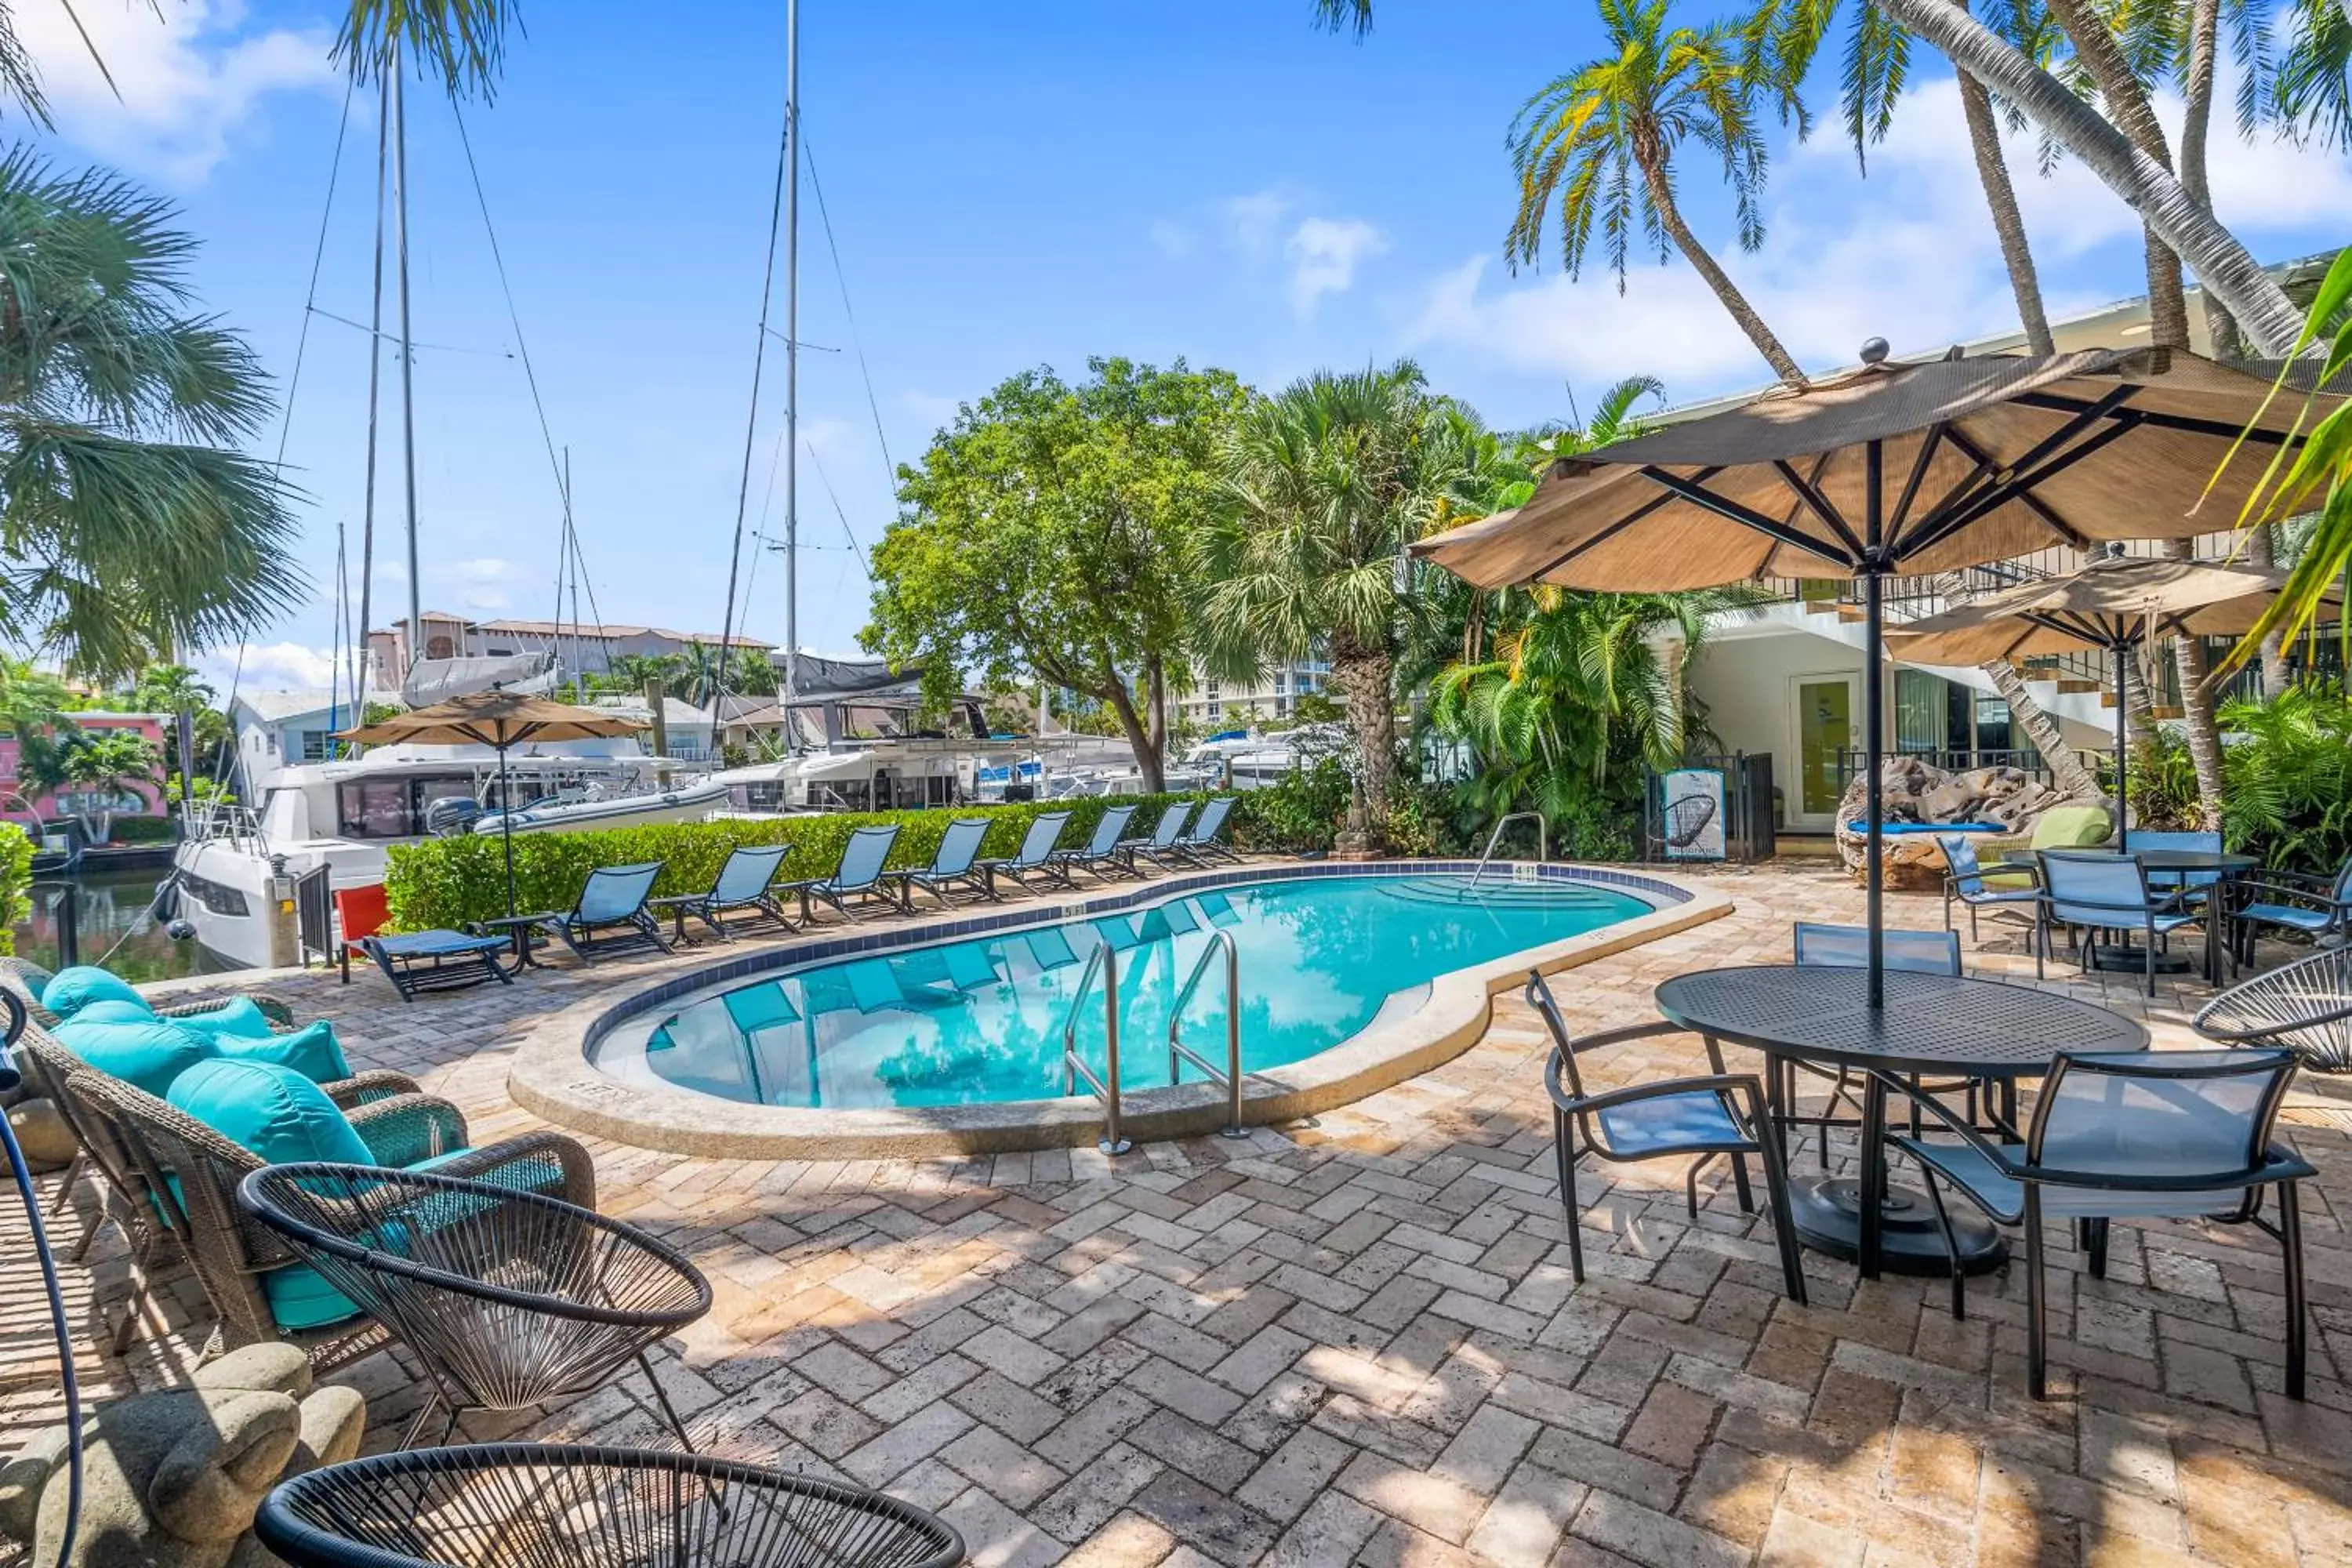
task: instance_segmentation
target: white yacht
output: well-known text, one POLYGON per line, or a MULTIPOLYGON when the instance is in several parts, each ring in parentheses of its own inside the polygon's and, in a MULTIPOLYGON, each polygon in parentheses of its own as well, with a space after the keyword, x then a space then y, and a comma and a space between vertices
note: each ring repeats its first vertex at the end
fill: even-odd
POLYGON ((791 699, 726 721, 729 736, 747 736, 767 759, 710 774, 709 783, 727 791, 727 814, 761 816, 819 812, 908 809, 950 805, 983 798, 983 783, 992 779, 1001 799, 1005 772, 1026 759, 1027 742, 991 734, 977 697, 957 698, 948 730, 922 728, 925 702, 917 668, 892 671, 881 661, 838 659, 802 654, 794 663, 795 690, 791 699))

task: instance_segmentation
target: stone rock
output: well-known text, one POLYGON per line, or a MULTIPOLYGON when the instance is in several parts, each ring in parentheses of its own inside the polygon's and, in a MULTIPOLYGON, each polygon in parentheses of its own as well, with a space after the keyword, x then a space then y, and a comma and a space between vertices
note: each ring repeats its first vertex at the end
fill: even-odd
MULTIPOLYGON (((1907 755, 1885 759, 1881 771, 1883 820, 1889 824, 1932 824, 1979 821, 1997 823, 2008 833, 2025 832, 2047 810, 2064 804, 2107 804, 2097 796, 2078 800, 2049 787, 2016 767, 1987 767, 1953 774, 1907 755)), ((1910 833, 1885 837, 1882 844, 1882 882, 1888 889, 1930 891, 1939 887, 1948 868, 1936 834, 1910 833)), ((1859 880, 1863 873, 1865 836, 1851 825, 1861 823, 1864 811, 1865 780, 1858 776, 1851 783, 1839 806, 1835 834, 1843 863, 1859 880)))
POLYGON ((1917 798, 1917 807, 1921 820, 1954 822, 1972 820, 1972 812, 1983 796, 1983 791, 1971 788, 1961 779, 1948 779, 1917 798))
POLYGON ((7 1108, 8 1123, 30 1168, 37 1173, 60 1169, 70 1163, 79 1152, 79 1142, 55 1104, 46 1098, 29 1098, 7 1108))
MULTIPOLYGON (((149 1568, 258 1568, 273 1561, 248 1535, 259 1502, 282 1477, 356 1456, 365 1425, 364 1400, 350 1387, 314 1388, 306 1355, 290 1344, 268 1343, 245 1347, 195 1371, 189 1387, 129 1397, 102 1406, 86 1416, 83 1507, 73 1560, 58 1568, 107 1568, 134 1563, 149 1568)), ((0 1535, 32 1548, 32 1560, 48 1568, 63 1531, 67 1507, 66 1431, 61 1426, 38 1434, 0 1472, 0 1535)))

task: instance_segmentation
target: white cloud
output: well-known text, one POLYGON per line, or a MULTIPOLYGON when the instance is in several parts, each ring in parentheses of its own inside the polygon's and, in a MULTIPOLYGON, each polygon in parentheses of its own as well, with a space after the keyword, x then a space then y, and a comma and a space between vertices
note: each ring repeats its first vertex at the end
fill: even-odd
POLYGON ((1303 317, 1312 314, 1323 294, 1345 292, 1352 286, 1359 262, 1386 250, 1389 243, 1378 228, 1364 220, 1308 217, 1293 228, 1285 247, 1290 268, 1287 293, 1294 311, 1303 317))
POLYGON ((210 650, 194 658, 195 668, 225 701, 233 686, 245 690, 275 689, 325 689, 334 681, 336 660, 334 650, 312 647, 295 641, 265 644, 249 643, 210 650))
POLYGON ((184 0, 160 7, 83 0, 72 7, 51 1, 16 8, 15 26, 32 57, 61 132, 105 156, 155 169, 180 182, 199 182, 227 153, 231 138, 264 97, 276 91, 331 91, 339 79, 328 57, 332 38, 323 28, 247 30, 240 0, 184 0), (90 37, 87 45, 74 25, 77 16, 90 37))
MULTIPOLYGON (((1703 231, 1727 271, 1801 363, 1820 366, 1851 363, 1864 339, 1884 335, 1902 353, 2013 329, 2016 310, 1983 199, 1952 79, 1916 84, 1885 143, 1871 148, 1868 179, 1858 178, 1852 149, 1831 131, 1785 153, 1777 168, 1765 247, 1743 255, 1726 235, 1703 231)), ((1409 346, 1454 348, 1498 367, 1593 382, 1643 372, 1663 377, 1677 397, 1765 380, 1767 367, 1717 300, 1679 256, 1663 268, 1634 258, 1623 292, 1596 258, 1576 282, 1553 273, 1508 279, 1492 257, 1469 258, 1432 279, 1402 323, 1409 346)), ((2038 174, 2032 132, 2010 139, 2008 160, 2053 315, 2142 291, 2135 271, 2089 299, 2051 283, 2073 259, 2137 236, 2138 217, 2077 162, 2063 160, 2047 178, 2038 174)), ((2352 165, 2338 158, 2266 139, 2250 144, 2219 129, 2210 162, 2220 211, 2242 237, 2290 230, 2352 211, 2352 165)), ((2177 128, 2181 105, 2168 96, 2158 111, 2177 128)))
POLYGON ((1226 200, 1221 209, 1229 245, 1246 258, 1262 258, 1272 251, 1282 220, 1293 205, 1288 196, 1271 189, 1226 200))

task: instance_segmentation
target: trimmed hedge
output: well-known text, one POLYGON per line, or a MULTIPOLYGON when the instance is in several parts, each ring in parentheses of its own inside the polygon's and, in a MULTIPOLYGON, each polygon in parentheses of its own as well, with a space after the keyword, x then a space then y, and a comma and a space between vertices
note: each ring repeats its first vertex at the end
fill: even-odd
MULTIPOLYGON (((1109 806, 1135 805, 1129 835, 1150 831, 1171 802, 1206 800, 1206 794, 1171 794, 875 813, 847 813, 766 820, 723 820, 571 832, 530 832, 513 837, 517 908, 524 912, 571 909, 589 872, 599 867, 652 860, 665 862, 654 896, 698 891, 709 888, 730 852, 737 847, 786 843, 793 847, 780 875, 784 880, 822 877, 837 868, 846 838, 858 827, 897 823, 901 829, 888 863, 893 868, 929 866, 950 821, 964 816, 986 816, 992 824, 982 848, 983 857, 1009 857, 1016 852, 1032 818, 1053 810, 1073 813, 1058 841, 1063 847, 1084 845, 1109 806)), ((389 847, 386 889, 393 930, 410 931, 456 927, 507 913, 501 837, 495 834, 468 834, 389 847)), ((1238 845, 1259 848, 1313 847, 1287 843, 1255 822, 1254 799, 1277 791, 1240 794, 1229 831, 1238 845)))
POLYGON ((152 845, 173 841, 179 837, 179 825, 176 816, 119 816, 111 822, 109 843, 116 845, 152 845))

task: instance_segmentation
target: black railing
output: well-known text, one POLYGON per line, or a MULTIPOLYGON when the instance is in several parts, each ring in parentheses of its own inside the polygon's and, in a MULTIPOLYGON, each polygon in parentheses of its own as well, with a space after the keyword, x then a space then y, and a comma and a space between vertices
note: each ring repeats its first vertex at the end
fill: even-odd
MULTIPOLYGON (((1990 749, 1932 748, 1895 746, 1888 755, 1916 758, 1947 773, 1963 773, 1991 767, 2015 768, 2041 783, 2051 782, 2051 768, 2039 751, 2032 748, 1990 749)), ((1837 777, 1842 789, 1865 770, 1867 752, 1859 749, 1846 749, 1837 753, 1837 777)), ((2088 767, 2095 762, 2095 753, 2082 750, 2077 753, 2088 767)))

